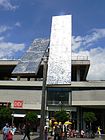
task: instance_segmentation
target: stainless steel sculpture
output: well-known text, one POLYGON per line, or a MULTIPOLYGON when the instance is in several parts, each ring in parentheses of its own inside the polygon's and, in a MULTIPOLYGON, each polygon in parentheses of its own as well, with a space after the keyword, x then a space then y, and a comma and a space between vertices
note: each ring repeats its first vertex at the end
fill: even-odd
POLYGON ((26 73, 30 74, 34 73, 32 74, 37 74, 41 61, 44 55, 46 50, 48 47, 49 43, 49 39, 35 39, 32 44, 29 48, 27 52, 24 54, 19 63, 15 68, 12 73, 13 74, 21 75, 22 74, 26 74, 26 73))
POLYGON ((51 37, 50 38, 50 49, 48 65, 47 82, 47 84, 71 84, 71 15, 65 15, 63 16, 54 16, 52 19, 51 37))

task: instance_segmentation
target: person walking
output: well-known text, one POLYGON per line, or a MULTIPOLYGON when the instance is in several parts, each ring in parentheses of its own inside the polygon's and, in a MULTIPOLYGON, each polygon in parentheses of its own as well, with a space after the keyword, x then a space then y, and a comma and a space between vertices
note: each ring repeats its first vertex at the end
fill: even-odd
POLYGON ((12 125, 12 127, 11 131, 13 135, 15 134, 17 127, 16 129, 15 125, 12 125))
POLYGON ((7 140, 13 140, 13 135, 11 130, 10 129, 7 135, 7 140))
POLYGON ((48 140, 48 127, 46 126, 45 125, 44 130, 45 140, 48 140))
POLYGON ((56 123, 54 130, 54 140, 61 140, 61 129, 59 125, 57 124, 56 123))
POLYGON ((25 139, 27 136, 28 140, 30 140, 30 123, 26 122, 25 129, 24 134, 25 132, 25 134, 22 140, 26 140, 25 139))
POLYGON ((3 140, 7 140, 7 136, 9 131, 10 130, 9 125, 7 122, 6 124, 3 128, 2 130, 3 136, 3 140))
POLYGON ((101 130, 100 126, 98 126, 97 131, 99 137, 101 137, 101 132, 102 128, 101 130))

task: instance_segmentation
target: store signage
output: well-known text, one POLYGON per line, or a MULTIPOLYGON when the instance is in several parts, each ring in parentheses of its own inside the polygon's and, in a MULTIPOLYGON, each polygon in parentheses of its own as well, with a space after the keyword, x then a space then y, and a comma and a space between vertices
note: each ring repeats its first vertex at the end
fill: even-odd
POLYGON ((14 107, 18 108, 22 108, 23 106, 23 100, 15 100, 14 103, 14 107))

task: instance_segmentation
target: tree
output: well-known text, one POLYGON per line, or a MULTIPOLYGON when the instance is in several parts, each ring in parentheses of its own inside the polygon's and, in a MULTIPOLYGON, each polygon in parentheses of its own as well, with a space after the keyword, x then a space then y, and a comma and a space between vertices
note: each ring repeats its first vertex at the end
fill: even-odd
POLYGON ((69 116, 65 110, 61 110, 61 111, 56 112, 54 118, 55 118, 57 122, 62 122, 62 124, 65 124, 63 123, 69 119, 69 116))
POLYGON ((4 124, 11 121, 12 117, 11 115, 11 111, 10 108, 8 108, 4 107, 0 109, 0 123, 2 128, 4 124))
POLYGON ((36 130, 36 125, 37 127, 36 123, 38 118, 36 113, 34 112, 28 112, 25 117, 25 121, 30 123, 31 125, 31 130, 34 131, 36 130))
POLYGON ((87 123, 89 123, 90 131, 90 135, 92 131, 91 130, 91 124, 98 119, 96 118, 95 113, 91 112, 90 112, 84 112, 83 117, 84 121, 87 123))
POLYGON ((90 112, 84 112, 83 117, 85 122, 91 123, 97 120, 95 114, 96 113, 90 112))
POLYGON ((37 119, 37 114, 34 112, 28 112, 25 117, 26 121, 27 121, 31 123, 35 123, 36 122, 38 118, 37 119))

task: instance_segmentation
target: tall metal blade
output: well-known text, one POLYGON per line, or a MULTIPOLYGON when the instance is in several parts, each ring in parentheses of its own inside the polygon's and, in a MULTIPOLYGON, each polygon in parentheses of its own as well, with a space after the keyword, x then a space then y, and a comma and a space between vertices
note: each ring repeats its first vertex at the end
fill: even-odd
POLYGON ((31 73, 37 74, 40 64, 47 48, 48 48, 49 43, 49 39, 35 39, 32 44, 29 48, 28 50, 23 56, 18 64, 13 71, 12 74, 15 74, 20 75, 29 73, 33 74, 31 73))
POLYGON ((48 65, 47 82, 47 84, 71 84, 71 15, 65 15, 63 16, 54 16, 52 19, 51 37, 50 38, 50 49, 48 65))

